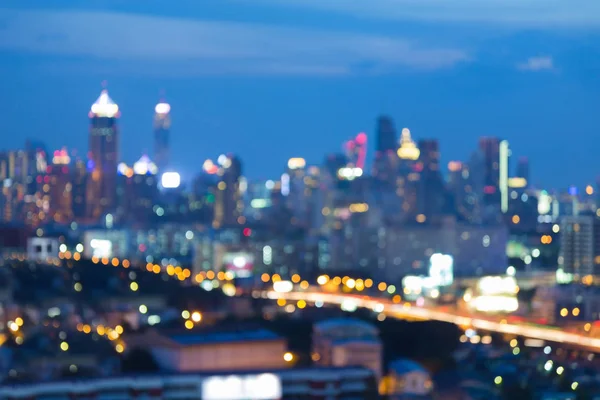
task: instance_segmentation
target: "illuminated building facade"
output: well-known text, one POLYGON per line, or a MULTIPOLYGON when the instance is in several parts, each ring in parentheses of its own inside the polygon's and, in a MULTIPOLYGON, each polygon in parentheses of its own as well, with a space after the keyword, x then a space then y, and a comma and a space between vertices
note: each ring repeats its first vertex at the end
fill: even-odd
POLYGON ((530 168, 529 161, 527 157, 520 157, 517 164, 515 172, 515 177, 522 178, 523 178, 525 185, 524 187, 526 188, 529 186, 530 174, 530 168))
POLYGON ((215 195, 215 203, 213 225, 216 228, 240 224, 244 208, 242 198, 242 166, 241 161, 238 157, 231 155, 221 155, 218 159, 218 170, 217 174, 219 178, 215 195))
POLYGON ((561 242, 560 247, 559 266, 564 273, 571 274, 581 277, 588 275, 595 275, 600 274, 600 218, 590 213, 590 215, 564 216, 561 220, 560 233, 561 242))
POLYGON ((286 171, 281 181, 282 185, 281 192, 284 195, 286 204, 292 215, 290 223, 297 226, 301 225, 305 226, 309 223, 308 216, 308 201, 311 195, 311 190, 307 186, 308 180, 306 162, 303 158, 291 158, 288 162, 286 171))
POLYGON ((401 134, 400 145, 397 151, 397 155, 399 159, 399 166, 396 184, 396 194, 400 200, 402 209, 401 214, 406 217, 414 217, 416 214, 417 195, 418 183, 420 179, 420 172, 417 163, 420 156, 420 151, 416 144, 413 140, 409 128, 404 128, 401 134))
POLYGON ((66 149, 63 149, 53 152, 52 165, 48 167, 48 172, 49 182, 44 184, 43 191, 46 192, 46 186, 49 186, 49 211, 51 220, 60 224, 67 224, 73 219, 72 184, 71 173, 70 169, 71 159, 66 149))
POLYGON ((38 175, 46 173, 47 167, 50 162, 46 146, 43 142, 31 140, 26 140, 25 149, 27 160, 27 183, 28 187, 26 192, 31 195, 35 194, 37 190, 35 179, 38 175))
POLYGON ((171 108, 170 105, 164 102, 161 102, 155 106, 154 125, 154 160, 160 172, 164 172, 168 167, 170 159, 170 133, 171 121, 170 112, 171 108))
POLYGON ((19 150, 0 153, 0 182, 2 182, 2 220, 8 222, 19 220, 26 220, 25 214, 26 210, 22 210, 28 187, 28 160, 26 151, 19 150))
POLYGON ((483 190, 483 202, 486 207, 491 207, 506 212, 508 196, 506 179, 508 178, 508 159, 509 155, 508 142, 499 139, 495 137, 482 137, 479 141, 479 149, 482 156, 483 190))
POLYGON ((90 120, 88 166, 91 176, 88 182, 88 191, 87 196, 88 204, 87 217, 97 219, 115 208, 116 192, 117 165, 119 154, 119 134, 117 123, 120 114, 118 106, 109 96, 107 91, 103 90, 100 96, 92 106, 89 114, 90 120))
POLYGON ((74 164, 72 177, 72 207, 73 217, 77 220, 84 220, 86 217, 86 209, 87 205, 86 196, 89 176, 85 160, 76 160, 74 164))
POLYGON ((382 116, 377 119, 376 134, 376 147, 375 158, 373 166, 373 176, 380 185, 392 187, 395 179, 397 161, 396 152, 398 147, 396 131, 392 119, 386 116, 382 116))
POLYGON ((152 215, 154 206, 157 201, 158 195, 158 168, 156 164, 151 161, 147 155, 144 155, 130 167, 123 163, 118 165, 118 181, 117 196, 118 200, 117 215, 119 220, 137 223, 144 223, 152 215))
POLYGON ((433 139, 425 139, 419 141, 420 157, 415 169, 420 175, 417 193, 417 218, 421 219, 425 216, 425 220, 435 218, 443 213, 446 202, 446 193, 444 184, 440 169, 440 154, 438 141, 433 139))

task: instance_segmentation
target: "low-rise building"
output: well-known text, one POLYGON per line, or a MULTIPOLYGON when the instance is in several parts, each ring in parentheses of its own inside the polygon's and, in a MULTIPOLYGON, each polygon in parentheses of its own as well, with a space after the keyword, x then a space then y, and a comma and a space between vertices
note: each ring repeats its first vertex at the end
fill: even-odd
POLYGON ((400 359, 391 363, 390 367, 388 383, 386 390, 390 400, 406 400, 429 399, 432 391, 433 386, 430 374, 419 364, 411 360, 405 359, 400 359))
POLYGON ((382 345, 377 328, 372 325, 362 321, 348 318, 349 319, 332 319, 315 324, 313 328, 313 359, 317 365, 341 367, 352 366, 362 366, 371 369, 379 380, 382 375, 382 345))
POLYGON ((135 335, 127 339, 127 348, 145 348, 152 354, 161 369, 170 371, 185 372, 220 371, 229 370, 245 371, 264 369, 279 369, 287 367, 283 357, 287 350, 287 341, 270 331, 262 329, 245 329, 241 327, 235 330, 226 330, 180 331, 170 332, 151 329, 143 334, 135 335))

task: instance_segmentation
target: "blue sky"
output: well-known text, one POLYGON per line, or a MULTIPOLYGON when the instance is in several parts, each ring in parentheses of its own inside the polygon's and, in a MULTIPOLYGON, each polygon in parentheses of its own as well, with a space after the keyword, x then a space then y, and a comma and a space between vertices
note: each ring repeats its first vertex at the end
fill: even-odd
POLYGON ((172 138, 175 163, 187 177, 200 170, 203 161, 228 151, 241 155, 250 178, 271 178, 279 175, 288 158, 299 156, 319 165, 325 153, 338 151, 343 141, 363 130, 369 134, 372 147, 374 122, 379 113, 391 114, 399 128, 409 127, 415 138, 439 138, 444 161, 466 159, 476 147, 479 135, 495 135, 509 140, 514 155, 530 157, 533 183, 541 187, 557 188, 594 182, 600 174, 600 164, 594 150, 600 146, 600 33, 600 2, 548 0, 265 0, 91 1, 57 0, 52 2, 7 0, 0 9, 0 107, 3 121, 1 149, 21 148, 26 137, 44 139, 52 149, 65 145, 84 153, 87 148, 87 111, 100 92, 102 80, 107 80, 110 94, 122 109, 121 128, 122 159, 131 163, 145 151, 152 152, 152 113, 162 89, 172 106, 172 138))

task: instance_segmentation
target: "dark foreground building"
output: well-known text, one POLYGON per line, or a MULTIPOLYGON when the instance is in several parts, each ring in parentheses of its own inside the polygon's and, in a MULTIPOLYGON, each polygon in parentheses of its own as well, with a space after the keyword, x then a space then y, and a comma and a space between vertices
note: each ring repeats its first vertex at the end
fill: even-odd
POLYGON ((290 369, 271 372, 208 375, 204 374, 154 375, 103 378, 86 380, 53 382, 28 385, 0 386, 0 398, 8 400, 31 400, 50 399, 54 400, 93 399, 119 400, 140 399, 170 400, 179 399, 218 400, 318 400, 333 399, 337 400, 352 399, 374 400, 378 398, 374 375, 370 370, 362 368, 308 368, 306 369, 290 369))

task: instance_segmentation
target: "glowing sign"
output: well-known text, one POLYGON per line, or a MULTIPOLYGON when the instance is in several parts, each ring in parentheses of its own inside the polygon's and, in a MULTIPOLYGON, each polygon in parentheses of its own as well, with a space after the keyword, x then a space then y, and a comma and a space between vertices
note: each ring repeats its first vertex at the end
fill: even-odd
POLYGON ((289 281, 277 281, 273 283, 273 289, 275 292, 282 293, 287 293, 292 291, 293 289, 293 283, 289 281))
POLYGON ((255 209, 260 209, 269 207, 272 205, 272 201, 269 199, 265 199, 259 198, 257 199, 252 199, 250 203, 250 206, 255 209))
POLYGON ((112 243, 110 240, 98 239, 92 239, 90 242, 90 246, 92 249, 92 253, 94 257, 103 258, 112 256, 112 243))
POLYGON ((354 203, 356 204, 351 204, 348 209, 352 213, 363 213, 368 211, 369 207, 367 203, 354 203))
POLYGON ((256 400, 279 400, 282 396, 282 387, 280 378, 273 374, 263 374, 254 376, 240 376, 234 375, 227 377, 212 377, 207 379, 202 382, 202 399, 207 400, 245 400, 249 399, 256 400))
POLYGON ((527 181, 525 178, 521 177, 510 177, 512 178, 508 178, 508 187, 513 188, 525 188, 527 185, 527 181))
POLYGON ((500 312, 508 312, 508 313, 516 311, 518 308, 518 301, 516 297, 506 296, 489 296, 479 296, 475 298, 471 301, 470 305, 478 311, 483 312, 493 313, 500 312))
POLYGON ((452 285, 453 281, 453 256, 438 253, 434 253, 430 258, 429 275, 434 281, 436 286, 448 286, 452 285))
POLYGON ((501 197, 501 211, 505 214, 508 210, 508 161, 510 153, 508 141, 504 140, 499 143, 499 189, 501 197))
POLYGON ((175 172, 166 172, 162 175, 161 180, 161 184, 163 188, 170 189, 174 189, 179 187, 181 182, 181 178, 179 173, 175 172))
POLYGON ((301 158, 290 158, 288 162, 288 168, 293 170, 296 169, 300 169, 305 167, 306 166, 306 162, 305 159, 301 158))
POLYGON ((498 295, 515 294, 519 291, 516 279, 511 276, 504 277, 496 276, 487 276, 489 277, 484 277, 479 280, 478 285, 479 292, 485 295, 498 295))

